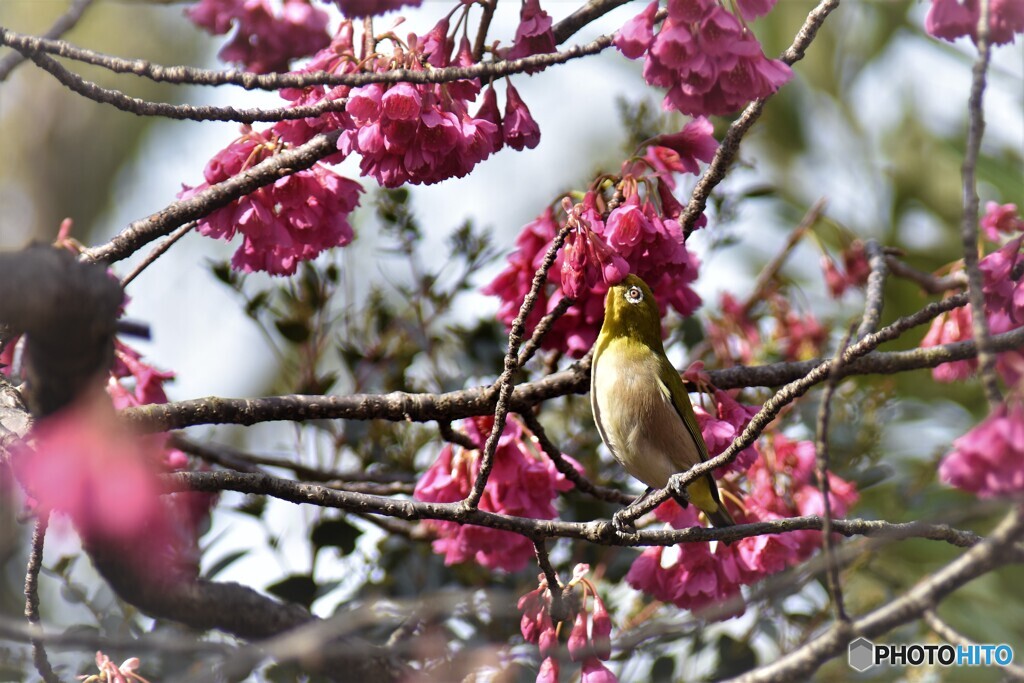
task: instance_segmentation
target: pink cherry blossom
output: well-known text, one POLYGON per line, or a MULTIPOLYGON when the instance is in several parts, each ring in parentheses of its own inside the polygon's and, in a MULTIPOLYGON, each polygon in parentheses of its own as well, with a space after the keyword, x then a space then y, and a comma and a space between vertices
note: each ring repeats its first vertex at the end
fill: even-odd
MULTIPOLYGON (((765 57, 757 40, 745 25, 718 3, 702 0, 674 0, 668 3, 668 17, 655 35, 653 29, 655 6, 650 6, 624 26, 616 36, 616 46, 629 58, 645 56, 644 77, 648 84, 668 88, 663 107, 693 115, 726 114, 741 108, 749 101, 772 94, 793 76, 786 63, 765 57)), ((739 10, 747 19, 765 13, 774 5, 774 0, 745 0, 739 4, 739 10)))
POLYGON ((618 683, 618 678, 597 659, 592 657, 584 660, 581 672, 581 683, 618 683))
MULTIPOLYGON (((569 490, 573 486, 535 446, 528 431, 516 419, 509 419, 494 456, 494 463, 479 508, 489 512, 538 519, 552 519, 557 514, 552 502, 559 492, 569 490)), ((436 553, 443 554, 448 565, 472 560, 488 568, 515 571, 522 569, 535 554, 532 542, 521 535, 506 531, 442 521, 426 522, 440 537, 432 543, 436 553)), ((447 445, 416 485, 415 494, 417 499, 432 502, 455 502, 467 496, 479 471, 479 451, 467 451, 447 445)), ((467 435, 482 448, 493 425, 493 417, 466 419, 463 423, 467 435)), ((578 469, 578 464, 567 457, 578 469)))
POLYGON ((540 142, 540 132, 539 127, 515 88, 509 82, 507 88, 503 128, 504 142, 510 147, 520 151, 526 148, 535 148, 540 142))
MULTIPOLYGON (((1008 332, 1024 325, 1024 257, 1020 254, 1024 235, 1009 242, 999 249, 980 260, 979 267, 983 276, 983 291, 985 298, 985 306, 990 332, 997 334, 1008 332)), ((972 309, 967 305, 947 312, 934 319, 920 346, 925 347, 973 339, 972 309)), ((939 381, 957 381, 968 377, 977 366, 977 360, 972 359, 941 364, 933 369, 933 377, 939 381)), ((1014 384, 1022 376, 1021 371, 1024 367, 1024 354, 1018 351, 1007 351, 998 355, 997 368, 1008 383, 1014 384)))
MULTIPOLYGON (((670 306, 683 315, 691 315, 702 302, 690 285, 697 277, 699 263, 686 248, 682 230, 677 220, 664 214, 660 193, 641 197, 639 187, 650 187, 651 173, 659 179, 689 167, 690 153, 706 155, 709 146, 702 136, 710 134, 702 122, 695 122, 682 131, 688 143, 678 143, 689 161, 684 165, 680 155, 666 147, 672 165, 657 167, 645 159, 628 161, 623 165, 622 182, 624 201, 602 218, 598 194, 588 191, 580 203, 568 209, 569 220, 588 227, 583 235, 577 226, 558 256, 547 280, 551 287, 544 289, 526 324, 531 331, 542 316, 556 307, 563 296, 571 296, 577 301, 554 325, 542 344, 543 348, 559 348, 576 357, 582 356, 593 344, 603 319, 603 300, 608 287, 629 272, 639 275, 652 287, 663 314, 670 306)), ((508 257, 508 266, 483 291, 500 297, 499 318, 508 325, 516 316, 546 251, 559 231, 550 208, 541 217, 525 227, 517 241, 517 251, 508 257)))
POLYGON ((555 52, 555 40, 552 28, 552 19, 549 14, 540 7, 539 0, 525 0, 521 8, 520 23, 517 29, 513 45, 506 55, 506 59, 518 59, 538 54, 555 52))
POLYGON ((406 6, 419 7, 423 0, 333 0, 346 17, 357 18, 380 15, 406 6))
MULTIPOLYGON (((723 453, 746 427, 752 417, 760 410, 760 406, 744 405, 735 400, 729 392, 713 389, 713 413, 709 413, 701 402, 694 403, 694 409, 698 426, 707 445, 710 457, 723 453)), ((740 452, 728 466, 716 469, 714 475, 719 478, 730 472, 742 472, 749 468, 757 457, 756 451, 750 446, 740 452)))
MULTIPOLYGON (((925 30, 935 37, 950 41, 962 36, 969 36, 976 41, 977 28, 980 20, 980 6, 978 0, 932 0, 925 22, 925 30)), ((991 0, 989 7, 989 40, 996 45, 1014 42, 1016 33, 1024 33, 1024 5, 1018 0, 991 0)))
POLYGON ((980 226, 989 240, 996 242, 1000 240, 1000 234, 1013 234, 1024 231, 1024 220, 1020 217, 1015 204, 1007 204, 1001 205, 996 202, 989 201, 986 206, 986 211, 980 220, 980 226))
POLYGON ((632 60, 640 57, 649 49, 653 39, 653 30, 655 18, 660 3, 656 0, 651 3, 639 14, 630 20, 615 34, 614 43, 621 53, 632 60))
MULTIPOLYGON (((354 236, 347 217, 358 203, 362 188, 357 182, 339 176, 318 162, 311 168, 288 175, 241 198, 200 219, 198 229, 203 235, 229 240, 237 234, 242 234, 243 242, 232 258, 233 267, 246 272, 263 271, 276 275, 292 275, 300 262, 314 258, 324 250, 349 243, 354 236)), ((244 125, 242 136, 215 156, 207 165, 204 175, 206 182, 194 188, 185 187, 179 196, 187 199, 269 157, 284 147, 284 143, 271 131, 257 132, 244 125)))
POLYGON ((553 657, 548 657, 543 660, 536 679, 536 683, 558 683, 559 679, 559 669, 558 660, 553 657))
POLYGON ((953 448, 940 465, 939 474, 941 480, 954 486, 974 493, 983 498, 1018 495, 1024 491, 1024 408, 1018 400, 1013 400, 1008 404, 1000 405, 990 416, 964 435, 954 441, 953 448))
POLYGON ((285 0, 279 14, 274 12, 268 0, 202 0, 185 11, 186 15, 197 25, 216 35, 227 33, 234 24, 237 28, 234 36, 221 50, 218 56, 224 61, 242 64, 247 70, 259 73, 286 71, 291 60, 311 55, 328 44, 331 38, 327 32, 328 16, 323 10, 313 7, 310 0, 285 0))

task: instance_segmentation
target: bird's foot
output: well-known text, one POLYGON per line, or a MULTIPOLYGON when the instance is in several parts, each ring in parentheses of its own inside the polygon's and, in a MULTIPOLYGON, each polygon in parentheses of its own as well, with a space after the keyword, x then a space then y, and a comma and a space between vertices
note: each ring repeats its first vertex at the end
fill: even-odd
POLYGON ((685 487, 679 486, 677 483, 677 477, 673 476, 668 483, 668 491, 680 506, 684 508, 688 507, 690 501, 688 492, 685 487))
POLYGON ((634 521, 628 514, 631 506, 627 506, 613 515, 612 519, 612 523, 616 531, 622 534, 631 535, 636 533, 636 529, 634 521))

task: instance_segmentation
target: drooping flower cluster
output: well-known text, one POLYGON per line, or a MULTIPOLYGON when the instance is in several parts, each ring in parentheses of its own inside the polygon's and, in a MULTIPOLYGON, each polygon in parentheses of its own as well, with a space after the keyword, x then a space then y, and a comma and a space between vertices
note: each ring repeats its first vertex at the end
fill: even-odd
POLYGON ((720 303, 721 313, 709 315, 706 327, 707 338, 719 362, 726 365, 739 363, 748 364, 758 359, 778 357, 788 360, 804 360, 820 356, 828 332, 811 310, 795 310, 792 302, 777 291, 771 291, 757 300, 762 306, 740 302, 727 292, 722 293, 720 303))
MULTIPOLYGON (((300 261, 311 259, 327 249, 349 243, 354 235, 347 217, 357 205, 362 188, 358 183, 340 176, 318 163, 308 169, 289 174, 205 216, 199 221, 198 229, 203 235, 229 240, 237 234, 242 234, 243 242, 232 258, 232 266, 246 272, 263 271, 276 275, 289 275, 294 273, 300 261)), ((244 125, 241 137, 217 154, 204 169, 205 182, 193 188, 184 186, 179 198, 188 199, 272 156, 284 147, 284 143, 271 131, 257 132, 244 125)))
POLYGON ((941 480, 954 486, 974 493, 983 498, 1018 495, 1024 492, 1024 407, 1019 400, 1012 399, 995 409, 991 415, 964 435, 954 441, 953 448, 940 465, 939 474, 941 480))
MULTIPOLYGON (((791 78, 792 72, 784 62, 766 58, 759 43, 741 19, 729 12, 716 0, 689 0, 685 2, 668 2, 668 16, 655 34, 654 27, 658 5, 657 0, 622 27, 615 37, 615 45, 627 58, 636 59, 645 55, 644 76, 647 83, 669 89, 662 106, 692 115, 721 115, 736 111, 752 100, 770 95, 791 78)), ((754 0, 738 3, 742 18, 749 19, 768 12, 775 3, 771 0, 754 0)))
POLYGON ((549 14, 540 7, 539 0, 525 0, 522 6, 520 16, 520 23, 517 28, 512 48, 503 56, 507 59, 518 59, 527 57, 537 54, 543 54, 555 52, 555 40, 552 28, 552 19, 549 14))
MULTIPOLYGON (((481 510, 507 515, 537 519, 551 519, 557 516, 553 501, 559 492, 571 489, 573 485, 555 467, 554 463, 540 452, 530 432, 515 419, 510 417, 495 452, 493 465, 479 506, 481 510)), ((512 532, 445 521, 428 521, 427 525, 435 530, 438 536, 432 545, 436 553, 443 554, 448 565, 472 560, 485 567, 510 571, 521 570, 534 555, 534 547, 530 540, 512 532)), ((493 425, 493 417, 468 418, 462 422, 465 432, 481 450, 469 451, 448 444, 416 485, 414 495, 418 500, 447 503, 462 500, 468 495, 479 473, 481 452, 493 425)), ((578 469, 582 469, 575 461, 565 456, 578 469)))
MULTIPOLYGON (((618 679, 601 662, 610 659, 612 622, 605 606, 593 583, 584 577, 591 570, 587 564, 577 564, 573 570, 573 577, 567 586, 562 598, 576 611, 567 615, 564 623, 573 623, 566 645, 572 662, 582 662, 581 683, 616 683, 618 679), (578 600, 565 598, 579 585, 583 594, 578 600), (592 599, 592 608, 587 602, 592 599)), ((538 588, 521 597, 517 607, 522 611, 521 632, 526 641, 538 645, 543 659, 536 681, 538 683, 558 683, 560 671, 558 652, 560 646, 559 631, 552 619, 552 596, 546 577, 540 573, 538 588)))
MULTIPOLYGON (((992 334, 1000 334, 1024 327, 1024 257, 1021 253, 1024 236, 1018 236, 982 259, 979 264, 983 279, 983 290, 989 329, 992 334)), ((921 344, 922 348, 972 339, 973 312, 969 304, 945 313, 935 318, 921 344)), ((998 238, 999 234, 1024 231, 1024 222, 1016 214, 1014 205, 999 205, 990 201, 986 214, 980 222, 989 238, 998 238)), ((933 369, 933 377, 938 381, 950 382, 966 379, 977 367, 977 360, 972 359, 945 363, 933 369)), ((1015 384, 1024 374, 1024 354, 1018 351, 1007 351, 998 355, 997 368, 1008 383, 1015 384)))
MULTIPOLYGON (((480 80, 462 80, 440 84, 376 83, 356 88, 315 86, 284 90, 281 95, 296 105, 313 105, 323 100, 348 99, 344 112, 327 113, 315 119, 279 122, 274 128, 288 143, 301 144, 317 133, 337 129, 344 131, 338 141, 339 155, 330 159, 335 162, 350 154, 359 153, 361 174, 374 177, 384 187, 396 187, 405 183, 430 184, 454 177, 464 177, 479 163, 506 145, 517 150, 538 145, 541 132, 524 102, 510 82, 507 86, 504 116, 499 109, 495 86, 489 86, 474 114, 469 107, 481 91, 480 80)), ((316 55, 301 72, 327 71, 331 73, 378 72, 402 69, 418 72, 450 66, 471 66, 474 62, 468 39, 463 36, 457 51, 445 17, 425 36, 409 35, 404 43, 393 37, 393 52, 362 60, 356 57, 351 24, 345 21, 331 45, 316 55)))
MULTIPOLYGON (((548 274, 547 281, 526 323, 529 331, 567 295, 577 302, 556 322, 542 343, 545 348, 559 348, 579 358, 590 348, 596 338, 603 316, 603 300, 608 287, 630 273, 636 273, 652 287, 663 314, 669 305, 683 315, 690 315, 702 303, 690 285, 697 277, 698 261, 686 248, 678 217, 680 208, 671 191, 675 185, 673 174, 698 171, 698 161, 710 161, 716 148, 710 123, 702 118, 688 124, 681 133, 656 138, 644 156, 624 163, 619 187, 623 201, 608 212, 603 197, 592 191, 586 193, 581 203, 565 207, 571 232, 548 274)), ((515 318, 548 249, 561 229, 550 206, 541 216, 525 227, 517 239, 517 250, 509 256, 507 266, 483 291, 501 298, 498 316, 508 326, 515 318)))
MULTIPOLYGON (((980 20, 980 0, 932 0, 925 22, 925 29, 931 35, 951 42, 962 36, 970 36, 972 40, 977 41, 977 30, 980 20)), ((1016 33, 1024 33, 1024 4, 1017 0, 990 0, 988 9, 989 41, 995 44, 1002 44, 1014 42, 1016 33)))
POLYGON ((355 18, 380 15, 406 6, 419 7, 423 0, 332 0, 340 9, 346 17, 355 18))
MULTIPOLYGON (((743 613, 739 589, 803 561, 821 545, 821 532, 807 530, 778 534, 767 534, 744 538, 732 544, 689 543, 673 547, 653 547, 646 550, 635 560, 626 577, 630 585, 658 599, 686 609, 699 610, 715 605, 721 609, 709 617, 725 618, 743 613)), ((757 457, 748 470, 750 493, 742 499, 741 507, 734 505, 728 493, 723 497, 737 522, 744 523, 785 518, 800 515, 824 515, 824 500, 814 480, 815 452, 812 442, 796 441, 777 435, 757 445, 757 457)), ((830 510, 833 517, 842 517, 859 497, 853 484, 829 472, 830 510)), ((678 529, 699 525, 698 512, 693 505, 685 509, 670 499, 655 511, 657 518, 678 529)))
POLYGON ((269 0, 201 0, 185 10, 186 16, 198 26, 215 35, 227 34, 234 24, 237 29, 233 37, 221 50, 218 55, 221 60, 242 65, 246 70, 258 73, 286 71, 292 60, 311 55, 326 46, 331 40, 327 31, 328 15, 324 10, 312 6, 311 0, 284 0, 280 13, 275 13, 269 0))

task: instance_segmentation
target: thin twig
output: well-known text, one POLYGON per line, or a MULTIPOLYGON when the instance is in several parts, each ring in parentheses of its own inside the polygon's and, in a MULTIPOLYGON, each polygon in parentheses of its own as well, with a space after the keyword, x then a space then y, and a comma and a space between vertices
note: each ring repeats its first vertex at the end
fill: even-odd
POLYGON ((523 367, 533 356, 540 346, 540 343, 553 325, 576 301, 568 297, 562 297, 552 311, 546 314, 537 324, 531 337, 523 346, 517 362, 519 367, 523 367))
POLYGON ((469 451, 479 450, 479 446, 473 439, 463 432, 454 429, 450 421, 446 420, 438 420, 437 422, 439 433, 445 441, 458 445, 469 451))
POLYGON ((194 228, 196 227, 197 223, 193 221, 182 226, 157 246, 126 276, 120 282, 122 289, 124 288, 168 250, 172 246, 194 228))
POLYGON ((30 640, 32 646, 34 666, 41 677, 46 683, 61 683, 51 666, 43 642, 36 636, 35 631, 40 625, 38 586, 38 579, 42 564, 43 552, 49 517, 49 512, 43 512, 37 519, 32 539, 26 571, 24 588, 25 602, 25 615, 30 626, 33 630, 33 635, 30 640))
POLYGON ((838 622, 821 635, 767 665, 733 679, 729 679, 730 683, 772 683, 776 681, 810 680, 817 669, 827 661, 844 653, 852 633, 868 638, 876 637, 920 617, 927 609, 932 609, 948 595, 970 581, 1012 560, 1006 549, 1024 533, 1024 523, 1020 509, 1014 506, 989 537, 937 571, 923 578, 904 595, 857 619, 850 624, 838 622))
POLYGON ((533 278, 531 289, 524 299, 518 315, 513 321, 508 337, 508 348, 505 358, 503 371, 496 383, 498 390, 498 397, 495 409, 493 426, 483 450, 477 477, 469 494, 463 503, 467 509, 474 509, 480 501, 493 465, 494 455, 501 435, 504 431, 514 386, 513 375, 519 368, 519 351, 525 329, 525 322, 536 303, 542 289, 546 282, 548 273, 571 228, 571 222, 567 221, 555 237, 533 278))
POLYGON ((469 67, 453 66, 428 70, 394 69, 383 72, 366 72, 337 74, 329 72, 258 74, 236 70, 219 71, 183 66, 166 67, 143 60, 128 60, 76 47, 63 41, 44 39, 0 27, 0 45, 6 45, 29 57, 50 54, 102 67, 116 73, 129 73, 157 82, 213 86, 236 85, 246 89, 277 90, 285 88, 305 88, 317 85, 359 87, 373 83, 397 83, 430 84, 447 83, 465 79, 492 79, 507 75, 538 70, 602 52, 612 45, 612 36, 605 35, 585 44, 575 45, 559 52, 532 55, 519 59, 482 62, 469 67))
POLYGON ((497 0, 486 0, 482 3, 483 13, 480 19, 473 48, 473 57, 474 61, 479 62, 483 59, 484 52, 486 47, 487 34, 497 6, 497 0))
POLYGON ((884 253, 878 242, 874 239, 869 239, 864 246, 868 259, 870 270, 866 287, 864 312, 861 323, 857 331, 857 339, 862 338, 878 329, 884 305, 884 288, 888 273, 888 268, 884 253))
MULTIPOLYGON (((976 645, 976 643, 959 632, 939 617, 933 609, 923 611, 922 619, 940 638, 949 643, 969 647, 976 645)), ((1012 663, 1006 665, 995 663, 1002 668, 1004 673, 1013 680, 1024 681, 1024 668, 1012 663)))
POLYGON ((839 566, 836 560, 832 535, 832 516, 829 473, 830 469, 830 457, 828 435, 832 398, 837 385, 845 351, 849 345, 853 332, 852 326, 836 350, 828 381, 825 385, 817 418, 816 433, 816 475, 822 500, 824 517, 823 522, 822 543, 827 566, 827 582, 835 610, 837 620, 844 621, 850 620, 845 610, 839 574, 839 566))
MULTIPOLYGON (((357 493, 332 489, 321 484, 294 481, 263 474, 242 473, 230 471, 192 471, 160 475, 167 492, 191 490, 213 492, 228 491, 269 496, 298 504, 310 504, 364 514, 380 514, 411 521, 420 520, 448 521, 513 532, 533 540, 539 538, 568 538, 587 541, 599 545, 624 546, 661 546, 717 540, 731 542, 756 535, 823 529, 823 520, 817 516, 794 517, 721 528, 693 527, 682 529, 643 529, 634 534, 615 534, 611 521, 572 522, 509 516, 477 509, 468 509, 459 501, 451 503, 436 503, 357 493)), ((979 541, 978 535, 940 524, 911 523, 893 523, 879 520, 835 519, 832 523, 834 532, 848 536, 857 535, 892 538, 922 538, 949 543, 959 547, 971 547, 979 541)))
POLYGON ((966 276, 962 271, 942 277, 915 269, 904 262, 893 254, 886 254, 886 262, 893 275, 909 280, 919 285, 928 294, 943 294, 949 291, 962 289, 967 286, 966 276))
POLYGON ((545 541, 541 539, 534 539, 534 545, 538 564, 546 579, 548 586, 548 591, 551 597, 551 608, 550 612, 552 620, 556 623, 564 621, 568 616, 563 597, 563 588, 559 581, 558 576, 550 560, 545 541))
POLYGON ((526 411, 520 415, 528 429, 532 432, 539 446, 552 461, 559 472, 574 484, 575 488, 581 492, 607 502, 627 505, 633 501, 636 497, 615 489, 596 485, 580 473, 572 464, 565 460, 561 452, 548 437, 544 428, 535 414, 531 411, 526 411))
MULTIPOLYGON (((59 38, 74 27, 94 0, 73 0, 68 10, 55 21, 42 37, 48 39, 55 39, 59 38)), ((26 56, 18 52, 14 52, 0 59, 0 82, 5 81, 13 70, 26 60, 26 56)))
POLYGON ((978 57, 972 69, 972 84, 968 105, 969 127, 962 172, 962 193, 963 211, 961 229, 965 269, 968 277, 968 292, 972 310, 972 325, 973 337, 978 345, 979 374, 990 409, 994 409, 1003 402, 995 369, 996 358, 993 352, 983 289, 984 283, 979 266, 978 243, 978 221, 979 203, 976 180, 976 167, 985 125, 983 107, 983 97, 986 84, 986 74, 990 58, 989 25, 989 0, 981 0, 976 42, 978 50, 978 57))
POLYGON ((791 232, 782 248, 761 271, 755 281, 751 294, 745 302, 742 310, 744 315, 748 314, 758 303, 764 300, 769 288, 795 247, 797 246, 804 236, 817 222, 827 205, 827 198, 821 197, 808 210, 799 223, 791 232))

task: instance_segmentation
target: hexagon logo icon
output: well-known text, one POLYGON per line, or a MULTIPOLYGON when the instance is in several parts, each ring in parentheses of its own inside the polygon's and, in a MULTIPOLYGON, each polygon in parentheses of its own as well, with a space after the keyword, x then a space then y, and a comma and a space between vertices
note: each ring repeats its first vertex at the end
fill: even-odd
POLYGON ((852 641, 849 645, 848 658, 849 666, 859 672, 862 672, 874 666, 874 646, 872 642, 862 637, 852 641))

